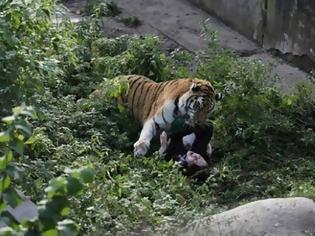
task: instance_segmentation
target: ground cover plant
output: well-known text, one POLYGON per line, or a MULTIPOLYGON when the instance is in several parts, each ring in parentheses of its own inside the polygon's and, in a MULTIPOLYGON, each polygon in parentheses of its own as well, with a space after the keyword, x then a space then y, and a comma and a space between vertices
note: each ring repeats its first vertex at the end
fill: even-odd
POLYGON ((111 0, 90 0, 88 1, 87 1, 84 9, 84 13, 87 15, 95 17, 102 17, 107 16, 107 17, 111 16, 115 16, 121 13, 121 12, 115 1, 111 0))
POLYGON ((51 22, 52 14, 62 10, 50 0, 16 1, 6 1, 0 2, 0 109, 2 118, 0 138, 1 201, 0 206, 1 222, 6 216, 9 227, 5 230, 6 235, 46 232, 46 236, 62 234, 65 221, 70 228, 66 235, 76 234, 87 235, 166 234, 178 229, 184 224, 202 215, 211 214, 249 201, 270 197, 305 196, 315 199, 314 175, 315 169, 315 110, 314 85, 299 85, 293 94, 284 94, 274 87, 269 79, 269 67, 256 60, 244 60, 232 52, 217 47, 215 34, 205 28, 205 37, 212 52, 210 57, 202 53, 197 56, 183 51, 177 50, 167 55, 161 51, 158 38, 154 36, 121 37, 113 39, 107 38, 101 32, 100 23, 96 17, 73 25, 66 17, 61 23, 55 24, 51 22), (213 144, 215 148, 208 177, 203 183, 186 177, 171 163, 163 160, 155 153, 145 158, 133 158, 132 145, 137 135, 137 126, 129 119, 127 111, 121 111, 110 97, 120 90, 119 86, 101 87, 105 95, 100 99, 89 95, 102 84, 117 75, 133 73, 145 75, 157 81, 193 76, 213 81, 214 85, 224 96, 209 120, 215 127, 213 144), (17 224, 6 211, 6 205, 18 204, 18 199, 13 203, 7 201, 8 192, 14 196, 16 189, 31 197, 32 201, 41 206, 41 199, 52 200, 54 196, 66 198, 66 211, 60 208, 52 224, 48 218, 41 218, 31 223, 17 224), (11 109, 24 103, 36 110, 36 118, 30 118, 18 109, 11 109), (11 166, 18 168, 23 182, 15 175, 9 175, 11 166), (89 169, 88 176, 96 176, 88 179, 78 177, 85 168, 89 169), (69 195, 67 180, 75 184, 69 195), (7 123, 15 117, 21 123, 7 123), (11 133, 5 132, 11 127, 11 133))

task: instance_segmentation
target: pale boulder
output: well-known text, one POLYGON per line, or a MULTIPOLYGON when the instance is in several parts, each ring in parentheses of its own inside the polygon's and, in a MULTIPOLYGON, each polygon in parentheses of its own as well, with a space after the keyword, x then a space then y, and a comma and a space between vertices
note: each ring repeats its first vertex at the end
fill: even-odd
POLYGON ((292 236, 315 235, 315 203, 311 200, 306 198, 298 197, 296 198, 283 198, 269 199, 252 202, 236 208, 196 221, 191 225, 185 229, 181 235, 194 236, 200 235, 223 236, 292 236))

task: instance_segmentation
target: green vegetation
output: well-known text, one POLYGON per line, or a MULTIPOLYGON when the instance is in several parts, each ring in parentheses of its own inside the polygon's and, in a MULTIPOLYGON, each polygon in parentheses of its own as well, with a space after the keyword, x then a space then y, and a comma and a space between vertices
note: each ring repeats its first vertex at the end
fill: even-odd
POLYGON ((88 0, 85 6, 84 13, 87 15, 98 17, 103 17, 105 16, 110 17, 115 16, 121 13, 121 12, 114 0, 88 0))
POLYGON ((300 85, 293 95, 283 95, 268 82, 269 69, 259 61, 240 59, 235 53, 217 48, 215 34, 206 30, 205 35, 213 52, 210 59, 201 54, 196 65, 194 55, 178 50, 167 56, 160 50, 158 38, 153 36, 111 39, 101 36, 98 20, 84 21, 74 25, 66 19, 60 24, 53 24, 50 19, 52 13, 60 10, 49 0, 36 0, 24 2, 7 0, 0 3, 0 117, 6 117, 0 127, 0 172, 1 198, 0 206, 1 222, 6 217, 6 235, 17 235, 14 232, 53 235, 66 229, 65 235, 74 235, 78 229, 80 235, 109 235, 136 232, 144 234, 159 234, 171 232, 198 216, 213 213, 245 202, 269 197, 306 196, 315 199, 314 175, 315 171, 315 86, 300 85), (132 145, 137 135, 137 125, 131 122, 126 111, 120 112, 115 103, 106 94, 115 94, 121 87, 101 87, 105 95, 102 99, 89 96, 101 83, 118 75, 133 73, 144 74, 157 81, 167 80, 191 75, 212 81, 217 90, 223 93, 224 98, 217 106, 211 118, 215 128, 213 143, 215 150, 207 180, 201 183, 186 177, 170 162, 163 161, 155 152, 144 158, 133 158, 132 145), (15 206, 20 200, 16 193, 16 188, 27 195, 42 209, 53 210, 49 217, 41 217, 35 221, 19 224, 4 210, 7 205, 15 206), (23 103, 32 106, 37 115, 28 107, 23 107, 11 109, 23 103), (18 178, 15 170, 21 168, 23 177, 18 178), (190 70, 193 63, 195 71, 190 70))
POLYGON ((70 235, 74 235, 78 233, 78 227, 72 220, 64 218, 69 214, 71 205, 67 198, 82 193, 84 184, 92 182, 95 174, 93 168, 82 168, 75 170, 66 169, 68 176, 55 178, 51 180, 45 190, 46 195, 44 199, 38 203, 38 218, 25 220, 20 224, 14 220, 8 211, 6 210, 8 206, 15 208, 23 201, 15 185, 22 185, 24 168, 13 162, 13 158, 20 162, 22 160, 25 146, 24 143, 26 139, 28 144, 32 144, 36 139, 32 136, 32 131, 29 123, 27 117, 35 118, 36 114, 32 108, 23 106, 14 108, 12 116, 5 117, 1 120, 5 123, 6 129, 0 133, 1 153, 0 163, 1 177, 0 181, 1 223, 8 226, 0 229, 1 235, 70 235))
POLYGON ((127 26, 132 27, 136 27, 140 25, 141 23, 141 22, 138 17, 134 16, 125 16, 127 17, 123 17, 119 20, 122 22, 127 26))

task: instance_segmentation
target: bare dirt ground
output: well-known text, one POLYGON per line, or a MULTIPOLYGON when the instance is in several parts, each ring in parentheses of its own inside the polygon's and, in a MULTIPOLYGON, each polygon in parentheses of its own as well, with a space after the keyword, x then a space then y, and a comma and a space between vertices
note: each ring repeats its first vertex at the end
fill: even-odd
MULTIPOLYGON (((220 47, 232 49, 245 58, 250 57, 257 58, 268 64, 272 64, 272 75, 278 75, 281 79, 278 86, 288 93, 293 88, 296 82, 309 82, 307 73, 304 72, 280 59, 274 57, 261 48, 254 42, 230 28, 217 19, 186 0, 116 0, 117 4, 122 12, 119 16, 105 19, 103 29, 105 34, 110 37, 116 37, 125 34, 132 35, 139 34, 137 35, 151 34, 158 35, 161 39, 162 48, 166 51, 171 51, 177 48, 181 48, 191 52, 196 53, 201 50, 206 50, 206 42, 200 37, 202 30, 202 26, 201 22, 208 19, 206 24, 209 29, 217 31, 218 35, 218 42, 220 47), (117 19, 123 16, 136 16, 142 23, 136 27, 127 27, 117 19)), ((78 16, 82 12, 85 5, 86 0, 68 0, 65 5, 69 8, 74 18, 78 16)))

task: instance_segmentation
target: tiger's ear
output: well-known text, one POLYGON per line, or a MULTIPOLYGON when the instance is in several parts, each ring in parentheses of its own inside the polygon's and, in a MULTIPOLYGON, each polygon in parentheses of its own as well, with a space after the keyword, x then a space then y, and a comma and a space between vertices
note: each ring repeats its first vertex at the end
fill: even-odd
POLYGON ((190 86, 191 91, 196 92, 200 91, 200 85, 199 87, 196 83, 192 83, 191 88, 190 86))
POLYGON ((222 98, 222 94, 221 93, 217 93, 215 96, 215 100, 218 101, 220 101, 222 98))

